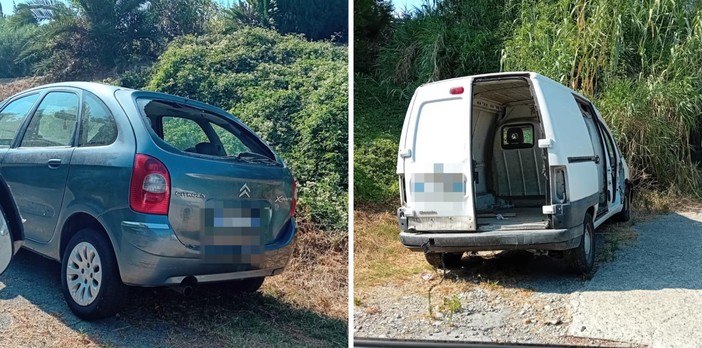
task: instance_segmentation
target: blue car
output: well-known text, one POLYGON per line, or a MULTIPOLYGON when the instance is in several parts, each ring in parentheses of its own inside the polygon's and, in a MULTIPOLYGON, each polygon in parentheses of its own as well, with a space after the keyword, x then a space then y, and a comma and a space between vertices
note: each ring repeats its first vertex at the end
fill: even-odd
POLYGON ((68 305, 77 316, 89 320, 113 316, 123 303, 129 286, 153 287, 172 286, 187 294, 198 283, 229 281, 235 291, 253 292, 260 288, 265 277, 281 273, 289 261, 295 235, 296 182, 290 170, 272 149, 234 116, 218 108, 182 97, 86 82, 68 82, 42 86, 21 92, 0 103, 0 172, 11 192, 23 223, 25 248, 61 263, 61 287, 68 305))

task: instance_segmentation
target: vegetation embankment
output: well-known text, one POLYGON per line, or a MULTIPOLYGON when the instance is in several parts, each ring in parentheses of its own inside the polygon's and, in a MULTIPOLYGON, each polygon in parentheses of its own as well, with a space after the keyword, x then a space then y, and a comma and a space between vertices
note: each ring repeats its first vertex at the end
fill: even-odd
MULTIPOLYGON (((477 1, 435 0, 413 9, 394 9, 388 0, 361 0, 355 2, 355 125, 354 186, 356 211, 356 277, 361 284, 371 284, 382 274, 405 274, 414 257, 404 251, 378 247, 380 238, 401 248, 397 240, 397 228, 389 225, 390 218, 382 218, 383 211, 393 216, 399 196, 395 171, 398 142, 406 109, 415 88, 424 83, 459 76, 504 71, 536 71, 580 92, 593 101, 612 130, 629 165, 636 188, 635 207, 641 217, 643 211, 665 211, 681 198, 697 200, 702 196, 699 171, 702 110, 702 58, 699 54, 702 43, 702 2, 595 0, 564 0, 545 2, 526 0, 477 1), (384 267, 374 259, 384 259, 384 267)), ((616 226, 604 231, 607 242, 602 258, 609 259, 616 246, 635 236, 628 227, 616 226)))

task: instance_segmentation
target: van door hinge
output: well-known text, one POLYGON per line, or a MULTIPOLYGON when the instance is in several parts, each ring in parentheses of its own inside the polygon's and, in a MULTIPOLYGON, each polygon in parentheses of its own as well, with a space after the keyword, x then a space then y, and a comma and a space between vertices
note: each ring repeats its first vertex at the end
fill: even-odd
POLYGON ((554 143, 553 139, 549 138, 545 138, 547 139, 539 139, 538 142, 538 147, 543 149, 544 148, 552 148, 554 143))
POLYGON ((410 158, 412 153, 411 149, 407 149, 409 148, 405 149, 401 149, 399 152, 399 156, 402 158, 410 158))

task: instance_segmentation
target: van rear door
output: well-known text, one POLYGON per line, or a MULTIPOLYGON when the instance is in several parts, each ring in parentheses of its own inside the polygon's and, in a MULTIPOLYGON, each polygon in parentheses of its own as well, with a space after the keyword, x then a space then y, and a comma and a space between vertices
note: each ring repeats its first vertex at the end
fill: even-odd
POLYGON ((471 92, 472 78, 461 78, 429 84, 421 87, 416 92, 405 120, 404 133, 401 140, 398 161, 398 170, 402 173, 401 180, 404 185, 405 214, 409 217, 409 227, 424 231, 476 231, 476 224, 473 197, 473 176, 471 152, 471 92))

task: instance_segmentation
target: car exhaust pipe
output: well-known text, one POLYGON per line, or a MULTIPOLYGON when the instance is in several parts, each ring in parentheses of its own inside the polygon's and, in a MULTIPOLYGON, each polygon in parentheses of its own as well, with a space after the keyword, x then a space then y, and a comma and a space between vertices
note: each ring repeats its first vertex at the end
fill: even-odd
POLYGON ((178 293, 187 298, 191 297, 193 295, 194 291, 193 285, 197 285, 197 278, 190 276, 188 276, 178 285, 169 286, 169 290, 170 289, 178 293))
POLYGON ((194 291, 192 286, 188 285, 176 285, 174 286, 169 286, 169 290, 170 289, 174 291, 187 298, 191 297, 192 296, 194 291))

